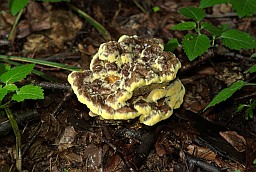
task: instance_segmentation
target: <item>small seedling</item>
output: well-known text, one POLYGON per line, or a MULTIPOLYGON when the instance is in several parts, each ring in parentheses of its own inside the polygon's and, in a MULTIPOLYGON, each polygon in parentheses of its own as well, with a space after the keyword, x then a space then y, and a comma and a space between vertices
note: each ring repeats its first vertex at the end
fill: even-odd
MULTIPOLYGON (((246 109, 245 112, 245 116, 246 114, 245 118, 247 121, 250 117, 252 119, 254 115, 253 112, 256 107, 256 100, 251 99, 249 103, 250 104, 240 104, 237 108, 236 112, 240 112, 245 109, 246 109)), ((256 164, 256 161, 254 161, 255 162, 256 164)))
POLYGON ((11 102, 13 101, 20 102, 24 101, 26 99, 43 99, 44 97, 43 91, 41 87, 32 85, 31 84, 22 86, 23 87, 19 87, 15 84, 19 81, 24 79, 33 69, 34 68, 34 64, 30 64, 18 66, 19 67, 9 68, 11 67, 0 62, 0 109, 4 109, 5 112, 10 122, 14 132, 16 139, 16 167, 18 171, 22 171, 22 167, 21 146, 21 138, 18 126, 16 121, 9 107, 11 102))
POLYGON ((0 69, 1 67, 0 74, 0 101, 5 104, 0 105, 0 108, 4 108, 9 105, 11 101, 15 101, 20 102, 25 100, 26 99, 42 99, 44 98, 43 93, 43 91, 41 87, 32 85, 26 85, 19 88, 17 86, 15 83, 23 79, 31 72, 34 67, 34 64, 32 64, 22 65, 14 68, 10 68, 9 66, 2 64, 0 64, 0 69), (7 95, 11 95, 10 100, 6 100, 4 99, 8 97, 7 95))
MULTIPOLYGON (((194 60, 198 57, 202 55, 211 47, 216 47, 216 40, 220 40, 221 44, 226 47, 232 50, 239 50, 243 49, 245 50, 252 49, 256 49, 256 40, 251 36, 247 33, 236 29, 231 29, 229 30, 227 25, 223 25, 215 26, 207 22, 203 22, 204 17, 205 19, 206 14, 202 8, 210 7, 217 4, 228 3, 232 4, 232 8, 236 11, 239 17, 251 16, 256 13, 256 9, 255 0, 240 1, 234 0, 201 0, 199 8, 195 7, 185 7, 180 9, 178 12, 189 19, 194 21, 187 21, 176 25, 171 28, 172 30, 189 31, 189 33, 184 36, 180 44, 176 38, 169 41, 165 46, 165 51, 174 51, 179 45, 183 48, 190 61, 194 60)), ((256 85, 255 83, 248 83, 242 80, 238 80, 229 87, 222 90, 208 105, 204 110, 205 110, 222 102, 229 98, 236 92, 242 88, 247 85, 256 85)), ((245 72, 250 73, 256 73, 256 65, 254 65, 245 72)), ((248 112, 249 117, 252 114, 248 112)), ((251 58, 255 57, 254 53, 251 58)))
MULTIPOLYGON (((222 102, 229 98, 236 92, 241 89, 245 86, 256 86, 256 83, 250 83, 240 80, 239 80, 235 82, 230 86, 220 91, 215 97, 207 106, 204 110, 205 110, 222 102)), ((247 73, 255 73, 256 71, 256 65, 251 66, 246 72, 247 73)), ((249 117, 251 113, 249 111, 251 110, 248 110, 248 114, 245 116, 249 115, 249 117)), ((242 107, 238 107, 239 109, 242 107)))

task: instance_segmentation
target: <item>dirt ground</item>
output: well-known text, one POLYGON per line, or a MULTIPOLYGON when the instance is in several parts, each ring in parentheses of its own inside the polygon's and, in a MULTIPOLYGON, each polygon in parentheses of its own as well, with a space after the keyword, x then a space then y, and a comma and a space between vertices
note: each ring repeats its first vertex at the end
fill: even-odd
MULTIPOLYGON (((256 98, 256 86, 245 87, 228 100, 206 111, 202 111, 219 91, 240 79, 251 82, 255 82, 255 75, 245 74, 246 70, 256 62, 249 57, 256 50, 244 51, 231 51, 222 47, 218 42, 218 46, 210 49, 214 54, 210 57, 203 56, 194 61, 190 62, 180 47, 174 52, 181 62, 183 66, 177 75, 184 85, 186 92, 182 106, 169 118, 151 127, 138 123, 138 119, 126 121, 108 121, 95 117, 90 117, 88 108, 78 101, 67 82, 67 76, 70 71, 39 65, 35 68, 54 78, 54 82, 31 74, 25 82, 31 82, 44 88, 45 100, 27 101, 21 104, 15 103, 10 107, 19 124, 22 137, 22 146, 23 170, 38 172, 46 171, 81 172, 102 171, 106 172, 119 171, 123 172, 130 171, 149 171, 202 172, 206 171, 213 172, 233 172, 237 170, 251 172, 256 171, 256 164, 252 163, 256 160, 256 117, 245 119, 245 112, 235 112, 238 105, 248 103, 256 98)), ((6 12, 0 13, 0 54, 33 58, 57 62, 85 69, 89 68, 91 59, 102 43, 111 40, 116 40, 123 35, 136 35, 149 38, 157 37, 162 39, 166 43, 173 38, 182 39, 187 32, 175 31, 169 29, 176 24, 188 20, 178 13, 178 9, 185 6, 198 6, 198 1, 157 0, 133 1, 126 0, 122 1, 116 0, 81 1, 75 0, 71 4, 88 14, 106 28, 111 37, 104 37, 89 23, 68 5, 64 3, 45 3, 34 1, 29 3, 24 10, 11 43, 5 43, 6 37, 9 34, 15 18, 6 12), (158 6, 160 11, 153 12, 152 8, 158 6)), ((256 22, 255 17, 239 19, 228 5, 217 5, 212 8, 206 9, 207 15, 205 20, 214 24, 227 24, 229 28, 235 28, 250 33, 255 39, 256 35, 256 22)), ((7 119, 1 112, 0 119, 0 172, 15 171, 15 138, 11 128, 5 126, 7 119)), ((8 0, 0 0, 0 9, 8 12, 8 0)))

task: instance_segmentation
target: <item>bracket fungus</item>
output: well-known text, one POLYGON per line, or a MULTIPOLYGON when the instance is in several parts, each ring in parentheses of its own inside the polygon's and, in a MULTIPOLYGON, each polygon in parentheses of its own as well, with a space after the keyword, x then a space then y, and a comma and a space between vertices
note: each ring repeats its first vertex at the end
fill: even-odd
POLYGON ((68 81, 71 85, 74 92, 81 103, 86 104, 90 111, 90 116, 100 116, 104 119, 123 120, 133 119, 139 117, 140 122, 150 126, 155 124, 162 120, 166 119, 172 115, 174 109, 179 108, 183 101, 185 89, 180 80, 176 78, 177 72, 181 66, 180 62, 173 53, 163 51, 164 47, 161 39, 153 38, 146 39, 135 36, 129 36, 125 35, 119 38, 118 42, 112 41, 101 44, 98 51, 94 56, 90 64, 90 69, 69 74, 68 81))

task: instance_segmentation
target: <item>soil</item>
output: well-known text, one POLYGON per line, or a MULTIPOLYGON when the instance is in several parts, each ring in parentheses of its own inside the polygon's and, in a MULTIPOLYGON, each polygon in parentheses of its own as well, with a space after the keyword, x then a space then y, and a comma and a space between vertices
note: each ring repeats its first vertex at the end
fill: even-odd
MULTIPOLYGON (((44 73, 46 77, 31 74, 21 84, 32 83, 43 87, 45 96, 44 100, 29 100, 22 103, 12 103, 10 107, 19 125, 22 141, 22 167, 23 171, 39 172, 46 171, 84 172, 89 171, 125 171, 164 171, 185 172, 222 171, 233 172, 237 170, 251 172, 256 170, 256 118, 253 116, 246 119, 246 111, 236 112, 237 108, 240 104, 249 104, 256 99, 256 86, 246 86, 237 92, 229 99, 205 111, 202 111, 216 95, 224 88, 241 79, 248 82, 255 83, 255 75, 245 73, 256 61, 250 57, 256 50, 250 50, 232 51, 222 46, 220 42, 216 42, 216 46, 194 61, 190 62, 182 49, 178 47, 174 52, 181 62, 183 66, 177 75, 187 89, 183 104, 170 118, 151 127, 140 124, 137 119, 126 121, 109 121, 89 116, 89 109, 78 101, 67 82, 67 76, 71 71, 37 64, 35 69, 44 73)), ((173 38, 177 38, 180 42, 187 31, 174 31, 169 29, 176 24, 188 20, 177 12, 183 6, 198 6, 200 1, 172 0, 120 1, 114 0, 82 1, 76 0, 72 1, 72 5, 85 12, 102 25, 109 32, 110 36, 103 35, 67 3, 62 2, 54 3, 45 3, 37 1, 31 1, 24 9, 11 41, 7 41, 7 37, 10 32, 16 16, 11 16, 8 11, 8 0, 2 0, 0 6, 0 55, 24 57, 56 62, 84 69, 88 68, 92 57, 97 51, 101 43, 111 40, 116 40, 123 35, 137 35, 143 37, 154 37, 161 38, 166 43, 173 38), (152 7, 159 7, 160 11, 154 12, 152 7)), ((238 18, 230 6, 225 4, 212 7, 206 9, 207 16, 205 20, 215 25, 226 24, 231 28, 242 30, 256 37, 256 17, 238 18)), ((15 137, 5 115, 1 111, 0 120, 0 172, 16 171, 15 137)), ((1 63, 11 63, 0 59, 1 63)))

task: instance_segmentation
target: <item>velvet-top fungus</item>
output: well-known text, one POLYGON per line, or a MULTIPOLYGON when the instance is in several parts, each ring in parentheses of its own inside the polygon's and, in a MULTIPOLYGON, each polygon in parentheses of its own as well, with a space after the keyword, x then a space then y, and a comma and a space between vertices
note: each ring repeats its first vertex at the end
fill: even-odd
POLYGON ((176 78, 177 72, 181 66, 180 62, 173 53, 163 51, 163 43, 161 39, 151 38, 142 38, 135 36, 129 36, 125 35, 119 38, 118 42, 112 41, 101 44, 98 51, 94 56, 90 64, 90 69, 78 72, 73 72, 68 76, 68 80, 78 99, 81 103, 86 104, 90 111, 90 116, 100 116, 104 119, 123 120, 133 119, 139 117, 140 122, 150 126, 155 124, 162 120, 166 119, 172 115, 174 109, 179 108, 183 100, 185 90, 180 80, 176 78))

